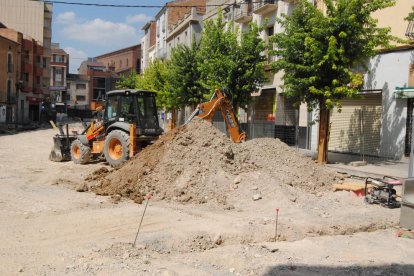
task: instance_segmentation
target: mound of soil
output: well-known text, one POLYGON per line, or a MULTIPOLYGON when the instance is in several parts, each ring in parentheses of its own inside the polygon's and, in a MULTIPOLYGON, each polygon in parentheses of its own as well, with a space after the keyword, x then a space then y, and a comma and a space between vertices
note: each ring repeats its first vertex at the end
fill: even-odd
POLYGON ((151 194, 158 200, 171 200, 180 202, 205 203, 213 200, 221 204, 226 204, 227 194, 232 191, 231 187, 239 181, 236 176, 240 174, 259 171, 271 175, 279 185, 289 185, 305 191, 314 193, 326 189, 327 184, 332 184, 335 178, 334 174, 300 154, 277 139, 256 139, 240 144, 234 144, 223 134, 206 121, 200 120, 194 120, 188 125, 180 127, 160 137, 158 141, 145 149, 119 169, 109 172, 103 177, 97 177, 98 172, 92 177, 86 179, 90 181, 99 180, 94 189, 97 194, 106 195, 119 195, 130 198, 137 202, 141 203, 146 194, 151 194))

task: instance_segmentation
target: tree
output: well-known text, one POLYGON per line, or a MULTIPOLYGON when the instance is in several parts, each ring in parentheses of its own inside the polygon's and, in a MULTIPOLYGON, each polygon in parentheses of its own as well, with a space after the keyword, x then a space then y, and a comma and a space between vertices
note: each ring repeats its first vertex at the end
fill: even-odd
POLYGON ((260 28, 253 24, 251 24, 247 31, 243 32, 239 43, 237 39, 237 31, 233 33, 233 22, 227 24, 223 20, 220 10, 216 20, 208 20, 204 25, 198 55, 198 63, 201 79, 201 84, 212 93, 217 88, 228 88, 227 94, 232 98, 233 109, 237 112, 237 107, 246 105, 251 99, 250 93, 263 82, 264 78, 263 64, 264 58, 263 53, 265 49, 265 45, 259 36, 260 28))
POLYGON ((135 89, 136 87, 137 75, 135 71, 132 71, 128 76, 122 75, 121 75, 119 80, 117 81, 115 86, 116 86, 117 89, 135 89))
POLYGON ((284 92, 298 103, 305 102, 310 109, 319 108, 319 133, 318 162, 327 162, 327 147, 329 119, 329 113, 332 108, 340 105, 341 99, 355 95, 363 84, 362 74, 355 72, 354 68, 365 65, 367 59, 374 56, 379 48, 389 48, 389 41, 394 38, 389 34, 389 28, 377 28, 377 21, 371 17, 372 12, 394 5, 395 0, 323 0, 326 7, 325 13, 319 10, 312 4, 305 0, 298 0, 291 16, 286 16, 279 21, 286 32, 275 34, 270 40, 275 46, 273 53, 278 58, 272 65, 275 72, 284 71, 284 92))
POLYGON ((168 91, 169 90, 168 71, 168 62, 157 59, 152 61, 142 74, 138 76, 134 71, 126 77, 122 75, 120 79, 116 84, 116 89, 140 89, 152 91, 157 93, 157 105, 160 107, 171 108, 171 102, 168 91))
POLYGON ((194 38, 191 47, 184 45, 178 45, 178 47, 173 49, 171 59, 168 68, 168 73, 170 85, 170 89, 168 95, 172 106, 177 108, 197 104, 203 101, 205 94, 209 92, 201 85, 200 78, 200 73, 197 64, 197 55, 198 47, 194 38))

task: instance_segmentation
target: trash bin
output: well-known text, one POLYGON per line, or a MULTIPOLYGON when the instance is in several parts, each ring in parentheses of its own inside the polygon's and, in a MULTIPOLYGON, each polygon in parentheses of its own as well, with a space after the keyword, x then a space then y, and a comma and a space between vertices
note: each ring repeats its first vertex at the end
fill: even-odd
POLYGON ((404 228, 411 230, 414 230, 414 178, 408 178, 403 181, 402 200, 400 218, 400 225, 403 229, 404 228))

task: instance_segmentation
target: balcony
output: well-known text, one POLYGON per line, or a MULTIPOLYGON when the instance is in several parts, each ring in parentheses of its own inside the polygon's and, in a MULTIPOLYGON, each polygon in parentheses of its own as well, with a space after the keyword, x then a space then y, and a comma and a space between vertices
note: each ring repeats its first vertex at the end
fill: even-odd
POLYGON ((252 6, 250 3, 247 5, 241 5, 240 8, 236 9, 235 12, 235 19, 234 17, 235 22, 240 23, 246 23, 252 21, 252 6))
POLYGON ((414 40, 414 21, 412 20, 413 21, 409 21, 406 31, 405 35, 408 39, 413 40, 414 40))
POLYGON ((255 1, 253 4, 253 12, 259 14, 263 14, 271 12, 276 10, 277 8, 277 4, 278 0, 261 0, 259 1, 255 1))
POLYGON ((22 70, 24 74, 25 73, 32 74, 32 65, 28 63, 24 63, 22 70))

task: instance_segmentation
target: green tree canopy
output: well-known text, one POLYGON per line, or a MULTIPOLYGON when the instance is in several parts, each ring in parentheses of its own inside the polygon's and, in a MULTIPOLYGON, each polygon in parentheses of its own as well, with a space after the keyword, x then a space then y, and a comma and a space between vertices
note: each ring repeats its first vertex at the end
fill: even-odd
POLYGON ((178 47, 174 48, 172 52, 171 61, 168 68, 168 73, 170 84, 169 96, 172 106, 176 107, 180 107, 197 104, 204 100, 204 94, 209 92, 201 85, 201 79, 197 64, 197 55, 198 47, 194 38, 191 47, 184 45, 178 45, 178 47))
POLYGON ((389 42, 393 37, 389 34, 390 28, 377 28, 377 21, 371 17, 372 12, 394 5, 395 0, 323 0, 326 7, 325 13, 318 9, 311 3, 306 0, 298 0, 290 17, 286 16, 279 22, 286 32, 275 34, 270 40, 275 46, 273 53, 278 58, 272 65, 275 72, 284 71, 284 92, 298 103, 306 102, 310 109, 318 107, 320 111, 318 161, 327 162, 327 147, 329 123, 329 110, 340 103, 341 99, 355 95, 363 84, 362 74, 354 69, 363 66, 364 68, 367 60, 377 54, 377 49, 390 47, 389 42))
POLYGON ((240 42, 238 42, 237 35, 238 30, 233 31, 233 22, 225 23, 220 10, 216 20, 208 20, 204 25, 198 55, 198 65, 201 76, 201 84, 212 93, 217 88, 227 88, 227 94, 231 95, 233 107, 243 106, 250 101, 250 93, 264 81, 264 74, 263 67, 265 58, 262 53, 265 51, 265 44, 259 36, 261 29, 252 23, 247 30, 242 32, 240 42))
POLYGON ((134 71, 127 75, 121 75, 119 80, 117 81, 115 86, 116 86, 117 89, 135 89, 136 87, 137 75, 135 71, 134 71))
POLYGON ((298 102, 306 102, 310 107, 331 108, 339 104, 342 98, 354 95, 363 84, 362 76, 353 69, 359 66, 364 66, 368 58, 373 56, 377 53, 376 49, 390 47, 389 42, 392 37, 389 33, 389 28, 377 28, 377 21, 370 16, 373 12, 393 5, 395 0, 324 0, 326 7, 326 14, 319 10, 312 4, 305 0, 299 0, 291 16, 287 17, 280 21, 286 32, 273 35, 271 41, 276 47, 273 53, 279 58, 272 64, 274 71, 284 71, 284 91, 298 102))

